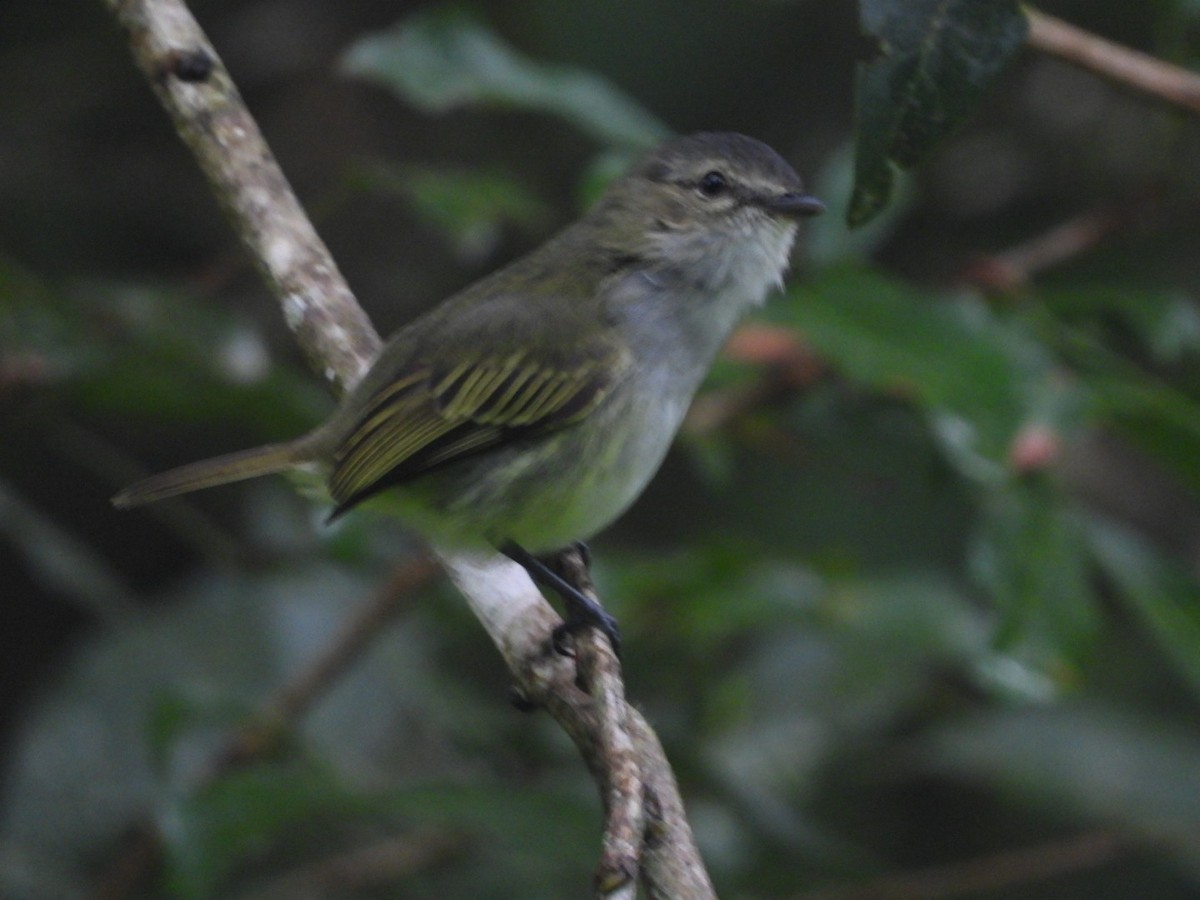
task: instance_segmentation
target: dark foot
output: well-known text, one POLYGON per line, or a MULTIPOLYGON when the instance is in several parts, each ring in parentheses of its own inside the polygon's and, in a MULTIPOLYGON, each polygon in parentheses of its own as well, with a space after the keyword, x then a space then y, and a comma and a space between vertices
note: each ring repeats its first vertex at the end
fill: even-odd
POLYGON ((616 619, 594 603, 591 609, 580 615, 580 611, 571 611, 564 622, 552 631, 552 643, 555 650, 560 655, 573 657, 574 653, 569 640, 581 630, 591 627, 597 629, 608 638, 615 654, 619 659, 621 652, 621 639, 619 625, 616 619))
MULTIPOLYGON (((553 590, 562 598, 566 608, 565 622, 553 631, 553 643, 556 651, 563 655, 573 655, 564 639, 585 627, 595 627, 606 636, 616 655, 620 656, 621 639, 617 620, 563 576, 558 567, 534 556, 514 543, 507 543, 500 548, 500 552, 525 568, 536 583, 553 590)), ((586 566, 590 555, 582 544, 576 546, 586 566)))

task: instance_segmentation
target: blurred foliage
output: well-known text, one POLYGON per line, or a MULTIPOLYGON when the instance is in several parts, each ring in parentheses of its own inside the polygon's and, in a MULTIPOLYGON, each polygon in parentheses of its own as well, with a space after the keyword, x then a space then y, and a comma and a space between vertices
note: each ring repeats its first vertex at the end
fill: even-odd
POLYGON ((347 74, 377 81, 391 88, 404 101, 434 114, 465 106, 478 106, 539 111, 560 117, 601 141, 638 148, 651 147, 666 137, 670 132, 647 112, 612 87, 606 80, 586 70, 532 63, 514 52, 473 18, 456 9, 437 9, 413 15, 400 23, 394 30, 359 40, 347 51, 341 66, 347 74))
POLYGON ((495 252, 503 237, 506 225, 536 233, 550 215, 547 206, 514 179, 502 172, 448 170, 424 166, 401 165, 374 162, 361 165, 346 179, 347 194, 384 196, 394 194, 404 199, 415 217, 426 227, 441 234, 463 262, 485 261, 495 252))
MULTIPOLYGON (((866 61, 852 4, 775 3, 676 5, 664 1, 489 3, 484 14, 424 3, 384 20, 373 3, 247 5, 213 1, 199 12, 345 270, 378 321, 400 322, 569 221, 636 150, 673 129, 731 128, 763 137, 794 161, 831 212, 808 228, 791 287, 759 315, 791 355, 721 361, 705 401, 724 413, 690 429, 642 501, 594 546, 598 581, 626 632, 628 690, 666 742, 721 896, 801 898, 830 885, 940 883, 938 897, 1191 898, 1200 890, 1200 326, 1195 123, 1019 48, 1023 25, 1015 3, 860 3, 866 61), (1046 268, 1013 271, 1054 233, 1100 214, 1109 227, 1046 268), (1059 856, 1063 840, 1114 834, 1101 855, 1059 856), (938 877, 965 863, 980 874, 969 891, 938 877), (1041 864, 1014 873, 1010 850, 1041 864)), ((597 856, 599 801, 573 747, 542 715, 519 716, 507 703, 505 670, 465 607, 443 584, 429 584, 269 753, 212 781, 208 776, 237 727, 276 727, 265 709, 420 550, 398 523, 362 515, 334 525, 278 478, 132 514, 114 513, 106 497, 142 471, 300 432, 329 409, 121 45, 99 10, 16 3, 0 43, 0 197, 0 557, 5 575, 0 662, 0 895, 17 899, 88 896, 127 848, 131 826, 144 818, 161 834, 162 868, 134 897, 559 897, 580 895, 597 856)), ((1047 9, 1145 51, 1191 64, 1200 58, 1200 7, 1193 1, 1063 3, 1047 9)))

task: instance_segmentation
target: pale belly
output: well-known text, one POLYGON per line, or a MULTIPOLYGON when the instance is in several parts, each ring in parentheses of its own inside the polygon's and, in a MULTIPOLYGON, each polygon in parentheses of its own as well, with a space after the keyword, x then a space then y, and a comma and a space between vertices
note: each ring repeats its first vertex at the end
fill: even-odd
POLYGON ((511 541, 534 553, 549 552, 589 538, 612 522, 637 499, 658 469, 688 408, 692 391, 664 391, 652 376, 632 400, 619 390, 613 401, 598 408, 589 423, 564 429, 436 471, 386 493, 382 501, 434 541, 459 546, 499 545, 511 541))
POLYGON ((731 297, 709 294, 663 296, 657 281, 631 278, 624 310, 630 351, 638 362, 630 370, 635 381, 616 386, 604 403, 591 413, 588 421, 494 450, 431 473, 392 492, 403 505, 399 513, 432 538, 444 543, 495 546, 512 541, 534 554, 558 550, 575 541, 586 540, 612 522, 634 502, 657 471, 712 360, 745 307, 762 299, 769 278, 777 278, 778 266, 764 274, 756 272, 754 285, 734 288, 731 297))

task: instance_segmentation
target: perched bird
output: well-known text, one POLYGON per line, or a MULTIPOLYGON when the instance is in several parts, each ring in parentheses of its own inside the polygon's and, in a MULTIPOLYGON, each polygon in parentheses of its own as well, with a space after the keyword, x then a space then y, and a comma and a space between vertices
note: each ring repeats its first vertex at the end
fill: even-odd
POLYGON ((463 290, 392 335, 361 382, 345 395, 330 419, 299 438, 197 462, 137 482, 113 497, 118 507, 129 507, 203 488, 317 463, 327 468, 334 518, 383 491, 401 516, 440 545, 497 547, 560 591, 571 607, 567 622, 599 624, 616 644, 616 623, 537 558, 588 538, 620 515, 643 490, 661 463, 697 389, 738 319, 781 283, 800 219, 823 211, 787 162, 765 144, 737 133, 702 133, 670 140, 613 183, 588 213, 535 250, 463 290))

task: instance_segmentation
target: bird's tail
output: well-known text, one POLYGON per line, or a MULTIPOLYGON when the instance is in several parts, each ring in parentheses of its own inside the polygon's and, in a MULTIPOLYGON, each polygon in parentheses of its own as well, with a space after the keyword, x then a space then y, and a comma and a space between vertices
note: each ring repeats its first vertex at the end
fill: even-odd
POLYGON ((128 508, 202 489, 283 471, 313 460, 313 455, 309 442, 302 438, 296 441, 261 446, 191 463, 141 480, 123 489, 112 498, 112 503, 119 508, 128 508))

